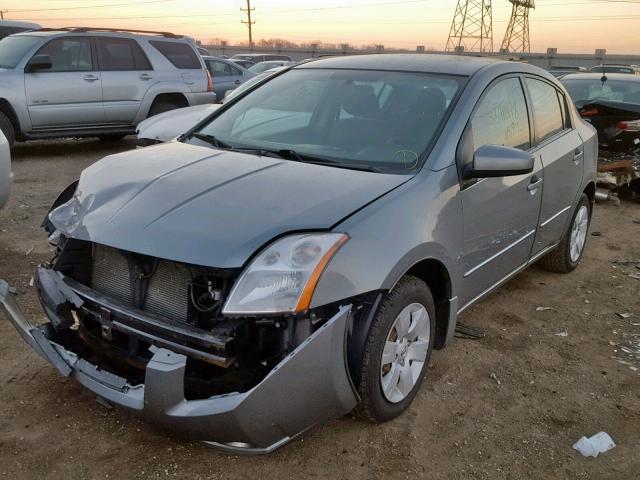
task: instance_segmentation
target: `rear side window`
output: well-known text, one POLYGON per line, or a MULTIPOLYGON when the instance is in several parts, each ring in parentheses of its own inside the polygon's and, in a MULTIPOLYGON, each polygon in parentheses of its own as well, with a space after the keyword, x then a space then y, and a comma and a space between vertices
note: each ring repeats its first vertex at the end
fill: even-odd
POLYGON ((36 54, 50 55, 52 63, 52 69, 42 71, 59 72, 90 71, 94 69, 93 68, 90 39, 82 37, 69 37, 55 39, 43 46, 36 54))
POLYGON ((471 125, 475 149, 485 145, 497 145, 527 150, 531 147, 530 132, 528 114, 524 93, 519 78, 509 78, 494 84, 484 95, 480 101, 476 110, 471 119, 471 125))
POLYGON ((105 71, 122 71, 145 70, 151 70, 152 68, 146 56, 139 45, 134 40, 119 38, 108 38, 105 37, 97 39, 99 53, 101 61, 101 68, 105 71))
POLYGON ((539 140, 540 141, 547 139, 564 130, 565 123, 557 89, 551 85, 543 81, 530 78, 527 78, 526 81, 531 99, 532 107, 539 140))
POLYGON ((201 64, 195 51, 191 46, 185 43, 162 41, 150 41, 149 43, 153 46, 178 69, 202 69, 201 64))
POLYGON ((232 76, 232 72, 231 67, 227 64, 223 62, 217 61, 207 61, 208 66, 211 74, 213 78, 227 76, 232 76))

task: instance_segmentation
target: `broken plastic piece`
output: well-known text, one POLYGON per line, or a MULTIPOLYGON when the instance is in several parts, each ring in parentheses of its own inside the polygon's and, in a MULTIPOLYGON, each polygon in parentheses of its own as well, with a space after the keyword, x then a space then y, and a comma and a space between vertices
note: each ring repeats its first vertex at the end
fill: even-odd
POLYGON ((600 432, 589 438, 583 436, 571 447, 579 452, 584 456, 596 458, 599 454, 604 453, 616 447, 616 445, 611 437, 605 432, 600 432))

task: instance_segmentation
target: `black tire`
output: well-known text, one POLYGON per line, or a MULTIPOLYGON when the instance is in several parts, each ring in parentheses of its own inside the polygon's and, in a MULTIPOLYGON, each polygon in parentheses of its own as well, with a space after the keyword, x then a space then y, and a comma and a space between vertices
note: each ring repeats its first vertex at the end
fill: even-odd
POLYGON ((540 260, 539 264, 546 270, 557 273, 569 273, 576 269, 583 257, 586 246, 591 219, 592 209, 592 205, 586 194, 583 194, 579 201, 566 231, 560 244, 552 251, 540 260), (572 229, 579 211, 584 205, 587 209, 588 213, 588 219, 589 223, 587 229, 587 234, 584 245, 577 260, 572 260, 570 251, 571 245, 571 235, 572 229))
POLYGON ((381 423, 392 420, 404 412, 409 406, 419 391, 433 348, 436 321, 434 301, 428 286, 421 280, 412 276, 407 276, 400 280, 379 307, 374 317, 365 347, 361 373, 361 380, 358 390, 361 400, 360 404, 355 408, 353 413, 358 417, 373 423, 381 423), (430 321, 430 332, 427 356, 417 381, 410 393, 401 401, 397 403, 391 403, 385 396, 382 390, 380 374, 382 366, 382 354, 385 343, 397 317, 404 308, 414 303, 420 303, 426 308, 430 321))
POLYGON ((159 114, 182 107, 180 106, 168 101, 158 101, 154 102, 149 112, 148 117, 152 117, 159 114))
POLYGON ((15 129, 10 119, 4 113, 0 112, 0 129, 7 139, 10 147, 14 145, 16 138, 16 134, 15 129))
POLYGON ((102 135, 98 137, 101 141, 106 142, 116 142, 121 140, 125 138, 127 134, 105 134, 107 135, 102 135))

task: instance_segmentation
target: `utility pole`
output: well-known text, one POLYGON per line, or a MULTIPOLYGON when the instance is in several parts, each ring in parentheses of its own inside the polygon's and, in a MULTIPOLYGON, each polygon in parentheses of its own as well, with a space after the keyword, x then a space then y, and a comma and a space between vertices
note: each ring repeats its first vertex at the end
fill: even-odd
POLYGON ((4 20, 4 14, 9 12, 6 10, 0 10, 0 19, 4 20))
POLYGON ((252 20, 252 13, 256 9, 251 7, 251 0, 246 0, 247 8, 245 9, 241 8, 240 10, 247 13, 247 20, 240 22, 248 26, 249 36, 249 44, 252 49, 254 44, 253 45, 252 27, 256 22, 252 20))

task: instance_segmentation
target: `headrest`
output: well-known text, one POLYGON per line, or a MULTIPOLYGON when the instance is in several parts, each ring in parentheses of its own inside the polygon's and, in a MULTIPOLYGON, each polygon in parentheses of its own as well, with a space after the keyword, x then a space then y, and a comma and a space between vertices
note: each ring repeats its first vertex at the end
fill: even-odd
POLYGON ((372 86, 368 85, 354 85, 352 84, 348 86, 343 95, 342 104, 343 108, 347 113, 356 117, 375 118, 379 118, 380 114, 380 107, 372 86))

